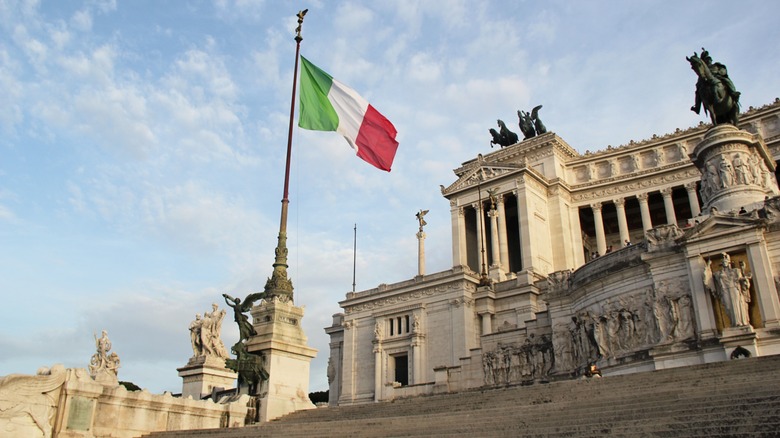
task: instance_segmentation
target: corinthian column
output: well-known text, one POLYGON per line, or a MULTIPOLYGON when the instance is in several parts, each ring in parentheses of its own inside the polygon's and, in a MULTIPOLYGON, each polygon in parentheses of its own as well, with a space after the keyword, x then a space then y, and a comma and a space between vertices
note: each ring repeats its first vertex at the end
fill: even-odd
POLYGON ((636 195, 639 202, 642 222, 643 228, 645 231, 653 228, 653 226, 649 210, 648 199, 648 193, 641 193, 636 195))
POLYGON ((667 224, 676 225, 677 223, 672 196, 672 187, 668 187, 661 190, 661 193, 663 198, 666 216, 667 224))
POLYGON ((606 252, 606 242, 604 229, 603 225, 602 208, 602 204, 597 202, 591 205, 594 217, 594 223, 596 235, 597 244, 597 248, 599 255, 604 255, 606 252))
POLYGON ((621 245, 630 240, 627 223, 625 211, 625 198, 620 198, 613 201, 616 207, 617 212, 617 216, 619 228, 619 232, 621 245))

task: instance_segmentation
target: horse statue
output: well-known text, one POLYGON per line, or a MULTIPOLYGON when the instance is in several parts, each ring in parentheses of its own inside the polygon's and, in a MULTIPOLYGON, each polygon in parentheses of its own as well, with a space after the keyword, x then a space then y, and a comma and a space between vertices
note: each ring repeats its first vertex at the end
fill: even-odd
POLYGON ((524 135, 524 139, 532 138, 532 137, 546 133, 548 131, 537 114, 542 107, 542 105, 538 105, 532 109, 530 114, 526 112, 519 110, 517 112, 519 120, 519 126, 524 135))
POLYGON ((502 147, 510 146, 518 142, 518 137, 516 133, 512 132, 508 129, 503 121, 499 119, 497 122, 498 126, 501 130, 497 132, 494 128, 489 130, 493 138, 491 142, 491 148, 494 144, 498 144, 502 147))
POLYGON ((712 59, 706 50, 702 49, 701 58, 694 52, 693 56, 686 58, 689 62, 693 71, 697 74, 698 78, 696 85, 695 104, 690 109, 698 114, 703 105, 705 114, 709 114, 713 125, 729 123, 736 126, 738 122, 739 104, 740 93, 735 89, 733 83, 728 76, 726 66, 720 63, 712 63, 712 59))

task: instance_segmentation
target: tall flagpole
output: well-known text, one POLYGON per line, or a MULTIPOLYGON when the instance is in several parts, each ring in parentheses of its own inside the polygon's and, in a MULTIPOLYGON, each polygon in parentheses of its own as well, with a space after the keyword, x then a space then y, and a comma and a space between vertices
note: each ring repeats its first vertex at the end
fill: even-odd
POLYGON ((356 284, 356 222, 354 226, 353 247, 353 277, 352 290, 353 294, 355 292, 356 284))
POLYGON ((267 281, 265 288, 265 299, 271 299, 276 296, 285 301, 293 301, 293 288, 292 283, 287 276, 287 260, 288 250, 286 245, 287 237, 287 222, 289 199, 289 185, 290 169, 296 90, 296 82, 298 71, 300 44, 302 40, 301 30, 304 17, 308 10, 306 9, 297 13, 298 21, 295 38, 296 42, 295 64, 293 77, 291 106, 289 124, 286 161, 285 174, 278 242, 275 252, 275 261, 273 265, 274 269, 272 275, 267 281))

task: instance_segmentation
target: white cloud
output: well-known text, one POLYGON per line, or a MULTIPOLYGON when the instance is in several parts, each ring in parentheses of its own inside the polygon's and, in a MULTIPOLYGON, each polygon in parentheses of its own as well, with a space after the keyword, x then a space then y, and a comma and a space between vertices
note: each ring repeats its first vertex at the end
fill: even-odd
POLYGON ((409 69, 408 76, 412 79, 421 82, 434 82, 440 79, 442 67, 440 63, 433 60, 430 55, 423 53, 417 53, 412 56, 409 61, 409 69))
POLYGON ((92 28, 93 22, 91 12, 87 10, 79 10, 74 13, 70 20, 71 26, 75 29, 82 32, 89 32, 92 28))

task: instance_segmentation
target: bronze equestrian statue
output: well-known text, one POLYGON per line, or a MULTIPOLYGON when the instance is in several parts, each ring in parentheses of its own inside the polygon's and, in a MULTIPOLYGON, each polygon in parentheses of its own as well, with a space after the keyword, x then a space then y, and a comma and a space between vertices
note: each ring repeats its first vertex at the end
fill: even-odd
POLYGON ((693 71, 697 74, 698 78, 696 85, 695 104, 690 109, 699 114, 703 105, 705 114, 709 114, 713 125, 729 123, 736 126, 738 122, 740 92, 736 90, 732 81, 728 76, 726 66, 717 62, 713 63, 708 51, 702 48, 701 58, 694 52, 693 56, 686 58, 689 62, 693 71))

